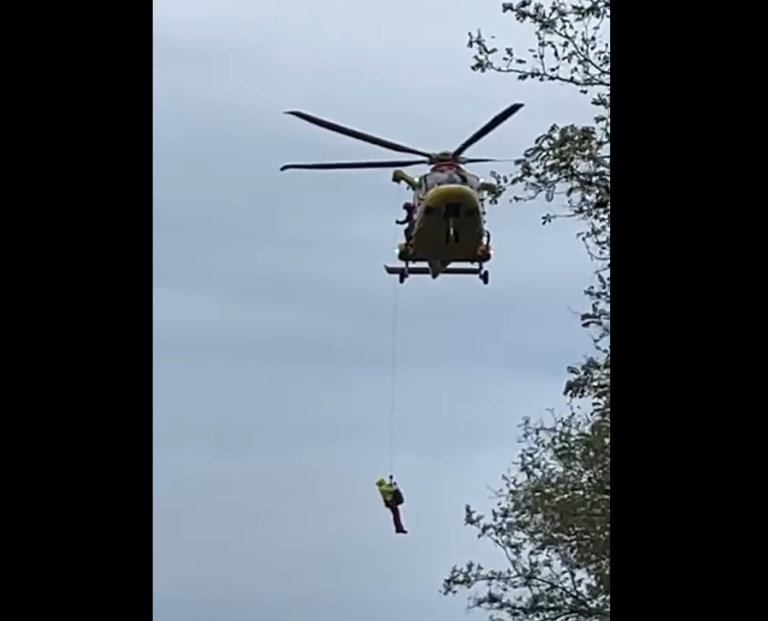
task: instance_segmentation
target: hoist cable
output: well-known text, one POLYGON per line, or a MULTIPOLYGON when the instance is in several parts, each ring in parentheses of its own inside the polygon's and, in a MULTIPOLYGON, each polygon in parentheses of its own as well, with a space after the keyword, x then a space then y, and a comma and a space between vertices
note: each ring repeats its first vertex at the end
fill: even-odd
MULTIPOLYGON (((395 423, 397 388, 397 343, 398 295, 399 283, 397 279, 393 279, 392 302, 391 343, 390 342, 391 353, 390 386, 388 430, 389 442, 388 452, 389 472, 391 477, 394 473, 394 454, 395 432, 395 423)), ((395 225, 393 236, 393 245, 397 250, 399 239, 399 227, 395 225)))
POLYGON ((397 299, 398 281, 393 279, 393 296, 392 319, 391 348, 391 374, 390 397, 389 428, 389 474, 393 476, 394 470, 394 449, 395 427, 397 372, 397 305, 397 299))

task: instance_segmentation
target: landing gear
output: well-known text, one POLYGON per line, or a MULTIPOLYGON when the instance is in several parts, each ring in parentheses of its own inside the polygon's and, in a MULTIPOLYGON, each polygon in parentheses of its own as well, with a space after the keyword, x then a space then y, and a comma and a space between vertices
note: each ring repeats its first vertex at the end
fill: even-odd
POLYGON ((399 284, 404 284, 407 279, 413 275, 429 275, 434 279, 442 274, 449 275, 456 275, 460 274, 477 276, 486 286, 489 282, 489 272, 483 269, 482 264, 478 267, 447 267, 443 261, 439 266, 433 263, 428 267, 410 267, 406 262, 406 266, 384 266, 385 272, 390 275, 397 275, 399 284))

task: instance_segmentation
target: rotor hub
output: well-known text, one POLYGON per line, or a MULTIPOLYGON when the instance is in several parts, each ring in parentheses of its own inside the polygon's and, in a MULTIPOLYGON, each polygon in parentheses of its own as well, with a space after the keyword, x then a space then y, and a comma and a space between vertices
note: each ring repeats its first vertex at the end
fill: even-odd
POLYGON ((457 161, 452 152, 448 151, 443 151, 432 154, 430 157, 430 164, 447 163, 452 163, 457 161))

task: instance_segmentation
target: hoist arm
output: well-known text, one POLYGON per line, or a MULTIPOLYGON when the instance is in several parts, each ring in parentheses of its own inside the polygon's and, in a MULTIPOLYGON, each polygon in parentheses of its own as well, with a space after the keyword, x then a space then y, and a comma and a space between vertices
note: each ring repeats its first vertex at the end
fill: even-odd
POLYGON ((392 181, 395 183, 405 182, 413 191, 417 190, 419 185, 419 181, 402 170, 398 169, 393 171, 392 177, 392 181))

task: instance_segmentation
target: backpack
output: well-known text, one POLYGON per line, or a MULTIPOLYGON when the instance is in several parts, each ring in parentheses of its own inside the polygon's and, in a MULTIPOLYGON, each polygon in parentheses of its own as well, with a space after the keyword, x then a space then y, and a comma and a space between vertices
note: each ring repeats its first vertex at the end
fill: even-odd
POLYGON ((395 488, 393 495, 392 502, 397 506, 404 504, 404 497, 400 489, 399 488, 395 488))

